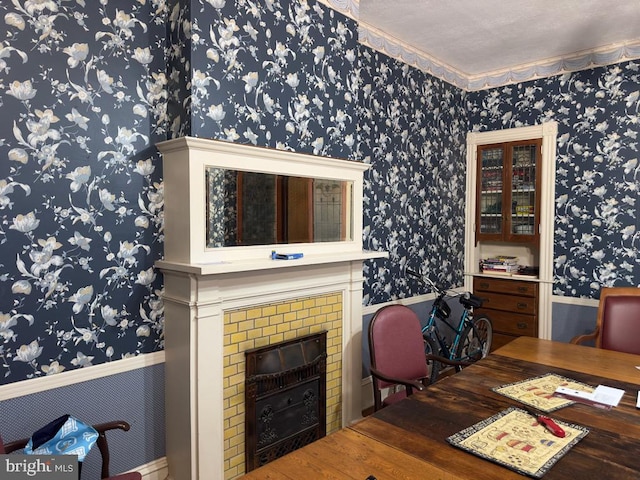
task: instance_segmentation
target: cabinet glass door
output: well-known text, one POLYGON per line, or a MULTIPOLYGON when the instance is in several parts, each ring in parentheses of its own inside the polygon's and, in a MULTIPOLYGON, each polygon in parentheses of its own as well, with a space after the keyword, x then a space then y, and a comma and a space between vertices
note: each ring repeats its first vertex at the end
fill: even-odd
POLYGON ((501 237, 503 233, 504 219, 503 215, 504 163, 504 149, 502 146, 483 147, 479 149, 479 193, 478 198, 479 212, 477 220, 478 234, 485 236, 496 236, 501 237))
POLYGON ((480 146, 478 148, 478 172, 477 195, 476 241, 480 240, 522 243, 536 243, 538 236, 539 198, 538 192, 540 188, 538 175, 539 161, 541 153, 541 139, 480 146))
POLYGON ((537 224, 536 220, 537 206, 536 188, 537 184, 536 170, 539 147, 538 143, 528 143, 530 144, 514 145, 511 148, 511 187, 510 191, 511 201, 510 228, 510 234, 515 237, 536 235, 537 224))

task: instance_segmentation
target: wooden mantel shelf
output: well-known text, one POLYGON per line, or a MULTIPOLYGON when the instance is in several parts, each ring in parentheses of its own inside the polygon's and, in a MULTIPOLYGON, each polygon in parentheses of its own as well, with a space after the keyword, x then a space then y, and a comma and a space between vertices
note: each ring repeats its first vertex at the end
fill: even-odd
POLYGON ((306 255, 299 259, 291 260, 253 259, 238 261, 225 261, 197 264, 188 264, 161 260, 156 262, 156 266, 162 270, 201 275, 214 275, 243 272, 321 265, 354 261, 361 261, 376 258, 388 258, 388 252, 370 251, 348 251, 338 253, 312 254, 306 255))

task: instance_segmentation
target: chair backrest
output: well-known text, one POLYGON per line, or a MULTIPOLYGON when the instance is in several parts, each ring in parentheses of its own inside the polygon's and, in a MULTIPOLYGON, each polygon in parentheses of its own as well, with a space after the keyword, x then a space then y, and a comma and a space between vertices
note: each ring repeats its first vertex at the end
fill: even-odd
MULTIPOLYGON (((114 421, 93 425, 98 432, 99 436, 96 444, 99 449, 102 463, 101 468, 101 479, 110 480, 141 480, 141 474, 138 472, 133 472, 125 473, 114 476, 110 476, 109 469, 110 454, 106 434, 107 431, 119 429, 125 431, 130 430, 130 425, 125 421, 114 421)), ((21 450, 26 446, 29 439, 25 438, 9 442, 5 444, 0 435, 0 454, 9 453, 21 450)))
POLYGON ((640 288, 632 287, 603 287, 600 292, 600 298, 597 316, 597 327, 599 331, 599 335, 596 340, 596 346, 600 348, 635 354, 640 354, 640 288))
MULTIPOLYGON (((390 376, 415 380, 424 378, 428 376, 428 371, 420 322, 417 316, 410 308, 400 305, 388 305, 375 312, 368 330, 371 366, 383 373, 390 376)), ((381 389, 386 388, 393 384, 374 378, 374 391, 379 396, 381 389)))

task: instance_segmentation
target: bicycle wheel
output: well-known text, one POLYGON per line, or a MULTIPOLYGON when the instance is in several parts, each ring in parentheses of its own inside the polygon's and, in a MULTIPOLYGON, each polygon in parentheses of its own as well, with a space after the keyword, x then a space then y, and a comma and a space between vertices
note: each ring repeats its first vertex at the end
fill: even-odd
POLYGON ((472 323, 465 328, 461 336, 461 339, 456 352, 457 359, 463 361, 476 361, 487 356, 491 347, 493 332, 491 320, 486 315, 480 315, 474 318, 472 323))
MULTIPOLYGON (((434 383, 437 379, 442 367, 440 362, 432 360, 427 360, 427 364, 429 375, 429 379, 430 383, 434 383)), ((424 336, 425 354, 439 355, 439 347, 437 343, 434 339, 429 336, 424 336)))

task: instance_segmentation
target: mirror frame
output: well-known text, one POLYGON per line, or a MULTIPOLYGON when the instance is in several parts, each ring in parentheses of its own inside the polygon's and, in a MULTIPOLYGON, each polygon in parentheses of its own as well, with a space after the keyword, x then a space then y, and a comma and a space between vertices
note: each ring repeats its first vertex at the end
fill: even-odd
POLYGON ((344 254, 362 253, 362 227, 363 175, 370 165, 359 162, 316 156, 288 151, 193 137, 183 137, 158 143, 157 147, 163 156, 165 235, 165 261, 186 264, 202 264, 232 262, 248 262, 269 259, 273 250, 284 253, 304 253, 305 257, 317 255, 334 255, 337 250, 344 254), (353 227, 350 241, 257 245, 251 246, 207 247, 207 204, 206 171, 208 167, 292 176, 328 179, 350 182, 352 186, 352 218, 347 220, 353 227))

